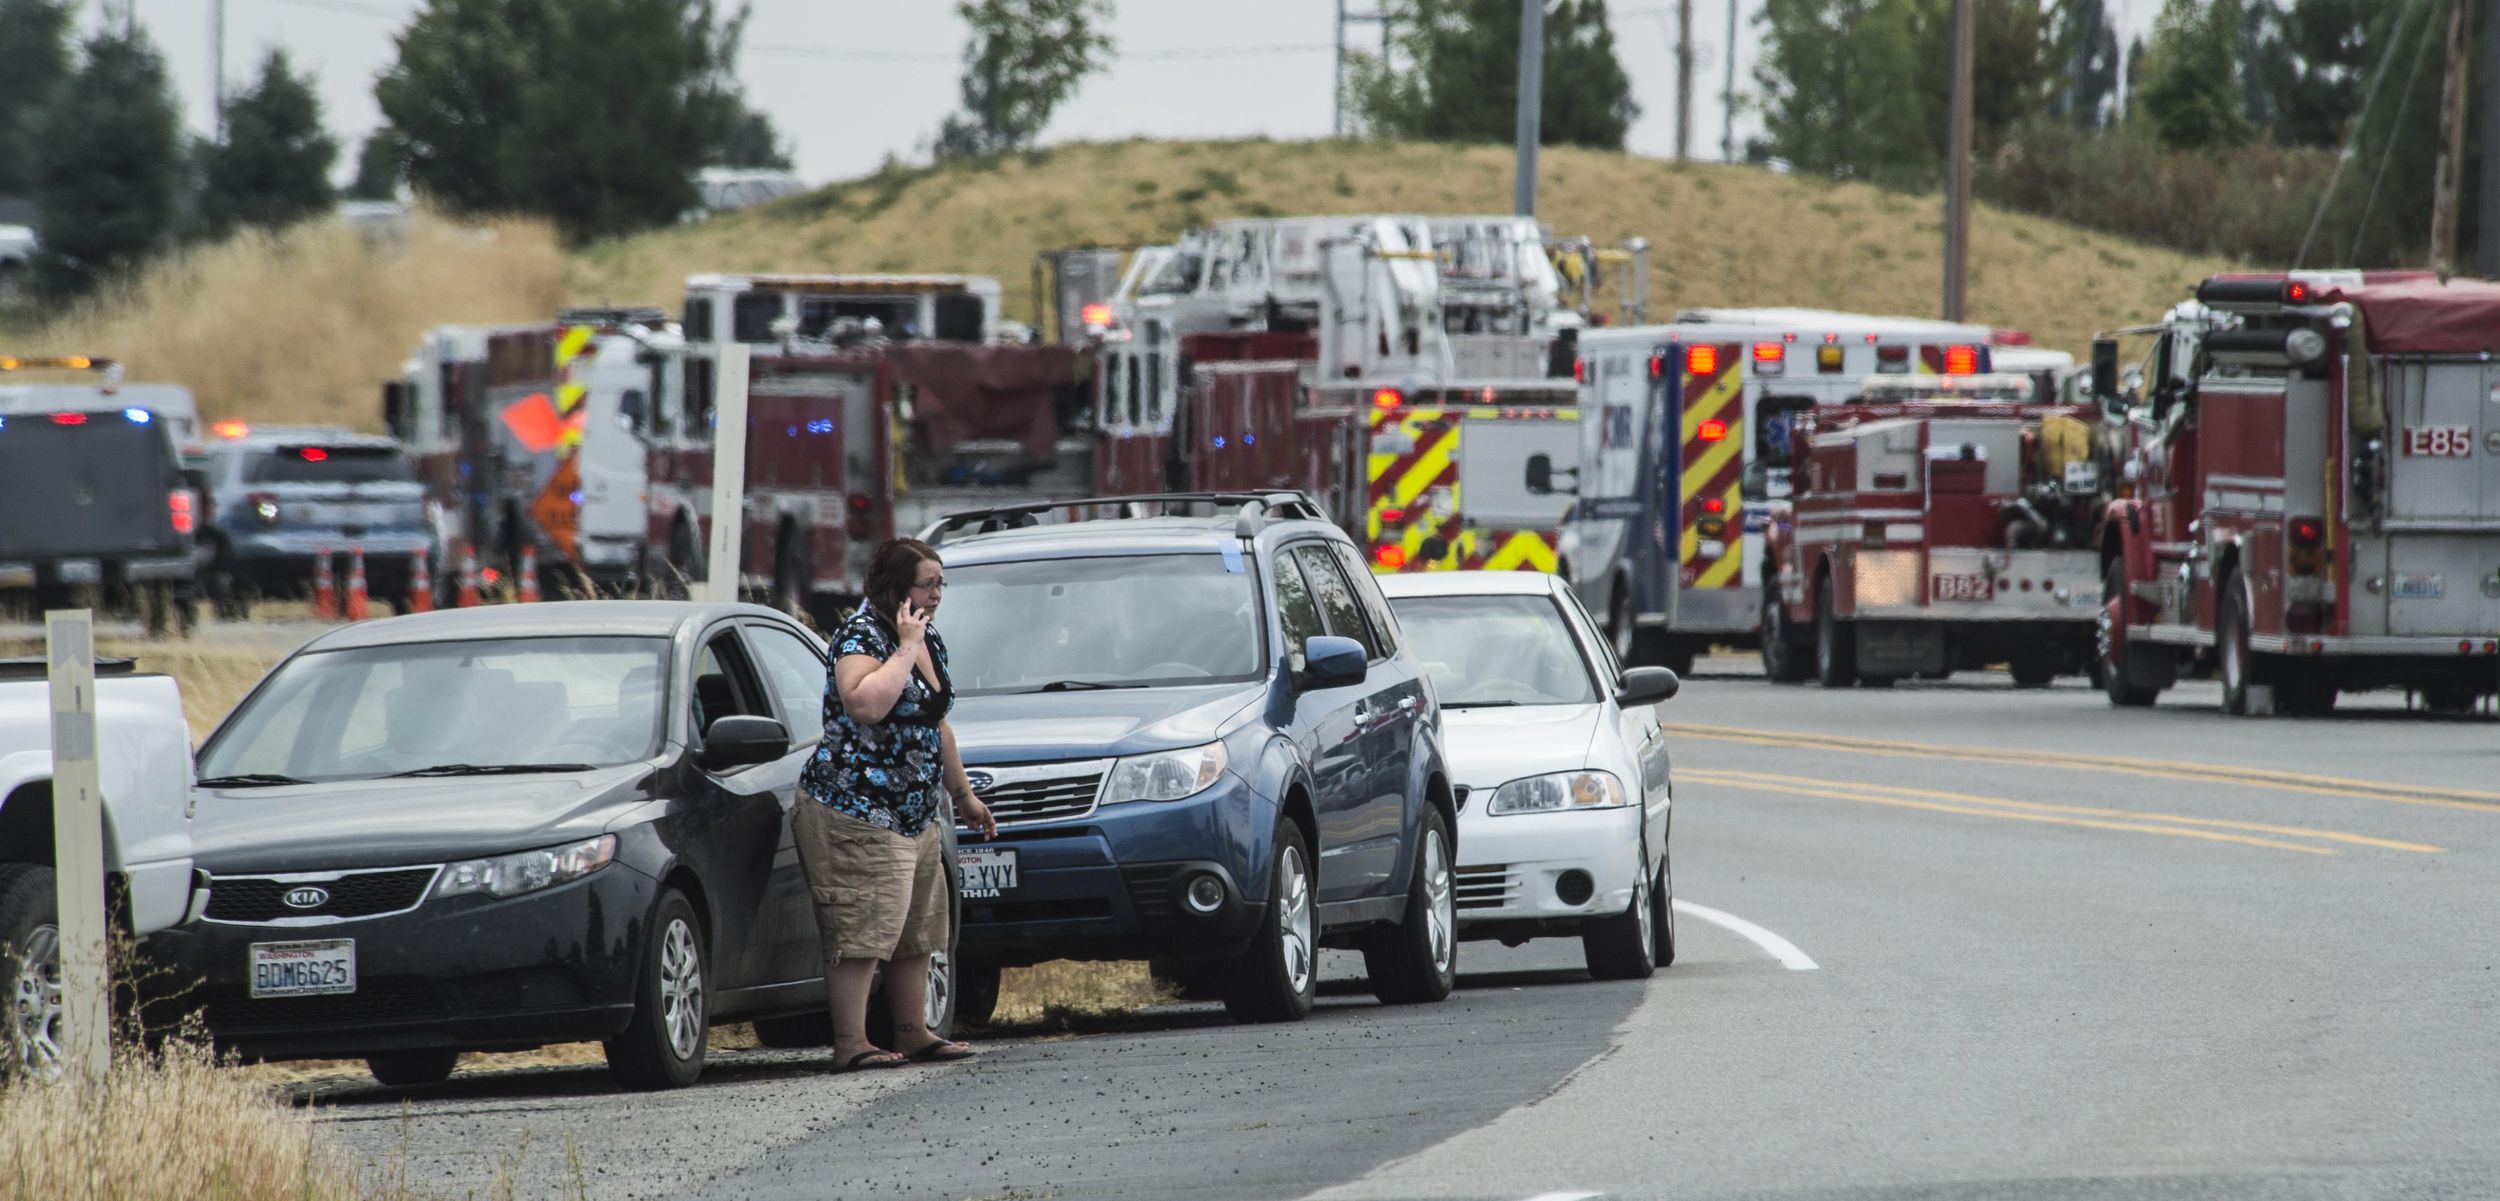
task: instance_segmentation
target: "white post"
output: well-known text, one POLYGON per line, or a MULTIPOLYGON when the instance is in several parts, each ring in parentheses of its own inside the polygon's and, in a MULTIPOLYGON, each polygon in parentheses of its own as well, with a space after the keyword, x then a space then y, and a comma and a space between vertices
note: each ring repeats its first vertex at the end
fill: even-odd
POLYGON ((109 1064, 109 996, 107 975, 103 819, 97 758, 93 617, 86 609, 46 613, 48 671, 52 706, 55 850, 59 953, 64 979, 65 1070, 91 1086, 102 1086, 109 1064))
POLYGON ((717 604, 739 600, 748 432, 748 404, 751 346, 733 341, 720 347, 716 373, 713 484, 705 598, 717 604))

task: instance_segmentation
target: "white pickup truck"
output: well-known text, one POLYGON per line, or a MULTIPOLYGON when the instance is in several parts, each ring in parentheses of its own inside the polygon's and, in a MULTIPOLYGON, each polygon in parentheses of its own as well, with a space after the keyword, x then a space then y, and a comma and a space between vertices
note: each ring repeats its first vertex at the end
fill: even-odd
MULTIPOLYGON (((192 865, 192 747, 178 686, 170 676, 135 673, 127 660, 105 659, 97 663, 97 751, 105 818, 104 838, 108 894, 115 924, 136 938, 185 921, 206 898, 192 865)), ((61 1061, 61 988, 55 911, 53 781, 50 690, 43 660, 0 660, 0 1051, 0 1077, 17 1070, 49 1077, 61 1061)))

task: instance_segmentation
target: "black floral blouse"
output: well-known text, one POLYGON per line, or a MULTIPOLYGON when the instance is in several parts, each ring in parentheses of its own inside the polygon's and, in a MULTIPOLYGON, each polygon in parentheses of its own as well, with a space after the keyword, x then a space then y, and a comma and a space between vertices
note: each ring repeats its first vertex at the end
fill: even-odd
POLYGON ((939 811, 944 792, 941 723, 953 700, 946 645, 933 626, 924 633, 941 686, 932 690, 918 671, 911 672, 906 688, 884 721, 868 725, 853 721, 840 700, 832 669, 844 656, 867 655, 884 662, 899 650, 899 632, 870 606, 863 605, 834 636, 823 699, 824 738, 804 770, 801 783, 813 799, 843 814, 915 838, 939 811))

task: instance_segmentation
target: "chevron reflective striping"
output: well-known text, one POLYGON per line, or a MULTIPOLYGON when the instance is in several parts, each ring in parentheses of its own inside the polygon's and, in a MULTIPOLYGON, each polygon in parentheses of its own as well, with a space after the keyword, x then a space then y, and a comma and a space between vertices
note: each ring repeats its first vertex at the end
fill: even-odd
POLYGON ((1746 418, 1742 402, 1741 344, 1720 346, 1720 371, 1712 376, 1684 375, 1682 394, 1688 398, 1682 420, 1684 468, 1680 479, 1681 525, 1677 551, 1681 577, 1687 587, 1722 587, 1740 570, 1742 525, 1735 499, 1740 493, 1746 418), (1719 559, 1701 557, 1699 525, 1706 515, 1722 519, 1725 529, 1716 541, 1726 547, 1719 559), (1721 514, 1705 515, 1694 501, 1701 497, 1729 497, 1721 514), (1723 422, 1720 439, 1704 440, 1700 435, 1704 422, 1723 422))
POLYGON ((1556 553, 1550 542, 1540 533, 1533 531, 1518 531, 1509 535, 1498 549, 1484 560, 1483 568, 1487 570, 1509 570, 1526 567, 1541 571, 1552 572, 1558 563, 1556 553))
POLYGON ((561 370, 582 354, 595 334, 595 327, 588 325, 575 325, 566 328, 556 344, 554 355, 556 367, 561 370))

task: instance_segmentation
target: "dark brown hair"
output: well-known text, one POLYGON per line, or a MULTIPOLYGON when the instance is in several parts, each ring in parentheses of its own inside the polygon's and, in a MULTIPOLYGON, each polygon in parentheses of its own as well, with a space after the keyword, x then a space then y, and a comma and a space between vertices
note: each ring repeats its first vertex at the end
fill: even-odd
POLYGON ((863 585, 867 602, 890 623, 897 620, 901 603, 915 583, 919 565, 923 562, 942 562, 936 550, 925 542, 910 538, 894 538, 881 543, 872 554, 863 585))

